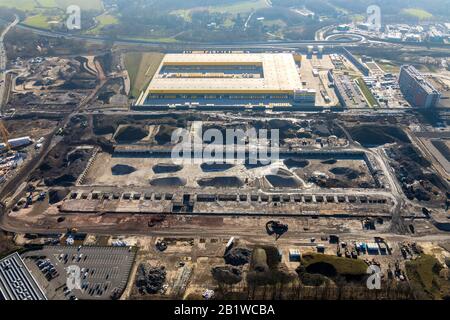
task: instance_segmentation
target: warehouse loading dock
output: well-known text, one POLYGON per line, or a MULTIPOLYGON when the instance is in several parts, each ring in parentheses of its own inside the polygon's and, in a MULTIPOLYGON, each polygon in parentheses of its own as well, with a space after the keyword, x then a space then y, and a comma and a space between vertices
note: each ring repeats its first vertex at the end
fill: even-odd
POLYGON ((285 107, 296 105, 309 106, 315 106, 316 91, 302 86, 297 63, 301 64, 301 56, 286 53, 270 54, 266 53, 256 54, 167 54, 146 90, 142 93, 136 103, 134 107, 163 106, 177 107, 186 106, 192 107, 205 106, 262 106, 285 107))

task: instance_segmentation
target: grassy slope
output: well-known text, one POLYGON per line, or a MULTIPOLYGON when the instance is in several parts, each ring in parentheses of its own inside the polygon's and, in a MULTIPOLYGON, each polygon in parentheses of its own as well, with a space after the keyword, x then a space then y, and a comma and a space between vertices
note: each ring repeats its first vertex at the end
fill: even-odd
POLYGON ((432 256, 423 254, 416 260, 406 262, 406 272, 409 280, 414 288, 419 289, 419 293, 424 292, 431 298, 438 299, 442 298, 442 295, 448 295, 450 287, 449 280, 446 280, 439 276, 438 271, 440 269, 440 265, 437 259, 432 256))
POLYGON ((360 88, 368 103, 370 107, 375 107, 373 106, 377 105, 377 102, 370 90, 361 78, 358 78, 357 81, 358 85, 360 88))
POLYGON ((309 254, 302 257, 302 264, 306 267, 314 263, 323 262, 330 264, 335 268, 338 274, 345 275, 361 275, 366 274, 367 269, 367 265, 361 260, 357 259, 352 259, 322 254, 309 254))
POLYGON ((416 8, 410 8, 406 9, 403 9, 402 12, 406 14, 417 18, 421 20, 424 20, 429 19, 433 17, 433 15, 425 10, 416 8))

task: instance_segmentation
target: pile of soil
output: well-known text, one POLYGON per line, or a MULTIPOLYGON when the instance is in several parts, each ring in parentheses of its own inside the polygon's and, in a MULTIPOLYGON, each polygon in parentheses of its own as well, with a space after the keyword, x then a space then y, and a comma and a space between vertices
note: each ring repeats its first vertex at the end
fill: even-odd
POLYGON ((153 267, 147 264, 140 264, 137 271, 136 281, 136 285, 138 289, 141 294, 154 294, 159 292, 162 288, 166 279, 166 271, 164 267, 153 267))
POLYGON ((310 164, 308 160, 302 159, 288 158, 283 161, 286 166, 290 169, 291 168, 302 168, 306 167, 310 164))
POLYGON ((248 283, 254 285, 278 284, 291 282, 294 278, 294 275, 290 273, 288 269, 284 263, 281 263, 281 259, 280 254, 277 248, 272 246, 264 246, 254 250, 250 267, 250 271, 248 272, 247 279, 248 283))
POLYGON ((152 169, 155 174, 170 173, 178 172, 179 171, 183 169, 183 166, 181 165, 169 164, 161 163, 153 166, 152 169))
POLYGON ((171 143, 172 135, 173 131, 174 131, 178 128, 170 125, 160 125, 158 132, 155 136, 155 140, 158 144, 159 145, 163 145, 171 143))
POLYGON ((130 143, 139 141, 146 137, 148 135, 148 131, 143 127, 139 126, 135 126, 127 125, 129 126, 124 126, 119 129, 115 136, 115 140, 119 143, 130 143))
POLYGON ((321 121, 318 122, 313 124, 311 127, 312 132, 316 135, 322 137, 327 137, 331 135, 331 133, 329 129, 327 124, 321 121))
POLYGON ((212 268, 211 272, 214 279, 220 283, 231 284, 229 285, 238 283, 243 280, 242 279, 242 272, 239 268, 231 266, 219 266, 212 268))
POLYGON ((420 155, 420 153, 411 145, 409 144, 398 147, 389 149, 389 156, 394 160, 392 164, 395 170, 396 175, 401 184, 406 196, 411 200, 416 199, 420 201, 430 201, 441 202, 445 200, 448 189, 444 180, 434 173, 426 170, 431 165, 429 161, 420 155))
POLYGON ((203 172, 212 172, 225 171, 235 166, 233 164, 225 163, 214 163, 210 164, 206 163, 202 163, 200 166, 203 172))
POLYGON ((337 159, 331 158, 323 161, 320 162, 323 164, 328 164, 330 165, 335 164, 337 163, 337 159))
POLYGON ((186 179, 178 177, 167 177, 165 178, 157 178, 150 180, 150 184, 153 186, 164 187, 176 187, 185 186, 186 184, 186 179))
POLYGON ((301 266, 297 267, 295 271, 296 271, 303 285, 317 287, 323 285, 324 283, 329 281, 329 279, 325 276, 321 274, 313 273, 309 273, 307 272, 305 267, 301 265, 301 266))
POLYGON ((136 171, 137 170, 133 167, 128 165, 120 164, 116 164, 118 165, 114 165, 111 169, 112 175, 127 175, 132 173, 136 171))
POLYGON ((352 180, 353 180, 359 177, 362 174, 358 171, 347 167, 336 167, 331 169, 328 171, 332 173, 335 175, 342 175, 346 177, 347 179, 352 180))
POLYGON ((272 175, 270 175, 265 176, 265 177, 274 188, 297 188, 301 186, 301 182, 296 178, 292 176, 272 175))
POLYGON ((252 252, 250 249, 245 248, 235 247, 230 250, 224 255, 224 259, 226 263, 234 266, 239 266, 244 265, 250 262, 250 259, 252 252))
POLYGON ((313 183, 322 188, 350 188, 351 184, 341 179, 337 179, 320 177, 310 177, 307 182, 313 183))
POLYGON ((225 188, 242 187, 244 184, 242 180, 235 176, 226 176, 222 177, 206 178, 199 179, 197 180, 197 184, 201 187, 208 187, 225 188))
POLYGON ((261 248, 258 248, 253 251, 252 258, 251 269, 257 272, 265 272, 269 271, 269 267, 267 263, 267 255, 265 250, 261 248))
POLYGON ((247 170, 259 168, 264 167, 270 165, 268 164, 264 164, 258 161, 257 162, 256 164, 251 164, 249 160, 247 159, 244 165, 247 170))
POLYGON ((69 190, 67 189, 64 189, 60 190, 49 190, 49 202, 50 204, 54 204, 59 202, 63 200, 69 193, 69 190))
POLYGON ((73 186, 77 179, 74 175, 68 174, 64 174, 55 178, 44 178, 44 182, 46 186, 65 186, 63 187, 73 186))
POLYGON ((117 127, 117 123, 112 119, 107 119, 103 116, 98 115, 94 115, 93 120, 93 126, 94 124, 93 130, 95 135, 99 135, 114 134, 114 131, 115 133, 117 127))
POLYGON ((358 141, 359 143, 365 147, 370 147, 379 146, 384 144, 397 142, 410 143, 409 139, 402 129, 394 126, 388 126, 366 125, 362 125, 358 126, 354 126, 347 128, 347 129, 354 140, 358 141))
POLYGON ((85 160, 86 156, 86 151, 84 150, 78 149, 80 150, 75 150, 75 151, 69 154, 68 158, 68 162, 70 163, 74 162, 78 160, 85 160))
POLYGON ((51 150, 37 170, 34 171, 31 176, 31 180, 34 181, 44 179, 44 183, 48 186, 53 186, 57 185, 64 186, 73 186, 78 176, 83 172, 92 153, 92 150, 78 149, 73 152, 74 148, 68 145, 63 141, 58 144, 51 150))

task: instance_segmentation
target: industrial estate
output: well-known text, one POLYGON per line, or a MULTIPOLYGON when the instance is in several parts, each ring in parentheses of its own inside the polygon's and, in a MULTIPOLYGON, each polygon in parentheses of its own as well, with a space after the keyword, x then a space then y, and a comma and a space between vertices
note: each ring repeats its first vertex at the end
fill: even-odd
POLYGON ((158 105, 183 105, 190 104, 207 106, 234 105, 290 105, 295 103, 314 106, 315 100, 315 91, 302 88, 298 69, 301 63, 302 56, 283 53, 275 54, 266 53, 262 54, 239 53, 221 54, 206 54, 192 53, 190 54, 169 54, 165 56, 156 74, 152 79, 147 89, 137 101, 137 106, 158 105))
MULTIPOLYGON (((316 30, 316 40, 282 40, 209 43, 131 40, 50 29, 27 24, 22 12, 3 8, 1 0, 1 77, 0 162, 0 297, 5 300, 136 300, 174 299, 205 300, 305 300, 324 299, 449 300, 450 294, 450 49, 444 21, 423 24, 420 39, 407 27, 399 39, 392 39, 394 24, 384 25, 384 31, 375 31, 361 23, 324 25, 316 30), (174 159, 174 150, 183 150, 181 159, 174 159), (253 152, 267 156, 252 160, 253 152), (367 283, 375 277, 377 285, 367 283)), ((245 28, 264 21, 263 13, 250 11, 245 28)), ((301 16, 315 14, 305 6, 289 10, 301 16)), ((109 15, 114 13, 113 1, 102 1, 109 15)))

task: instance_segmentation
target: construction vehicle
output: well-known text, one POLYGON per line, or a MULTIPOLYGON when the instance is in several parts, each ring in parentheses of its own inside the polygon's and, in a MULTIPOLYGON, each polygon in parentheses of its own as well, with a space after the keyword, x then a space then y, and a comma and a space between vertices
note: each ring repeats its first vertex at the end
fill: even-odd
POLYGON ((38 199, 38 201, 44 201, 46 196, 46 192, 40 192, 38 199))
POLYGON ((29 206, 33 204, 33 194, 31 191, 28 196, 26 198, 26 202, 24 208, 28 208, 29 206))

